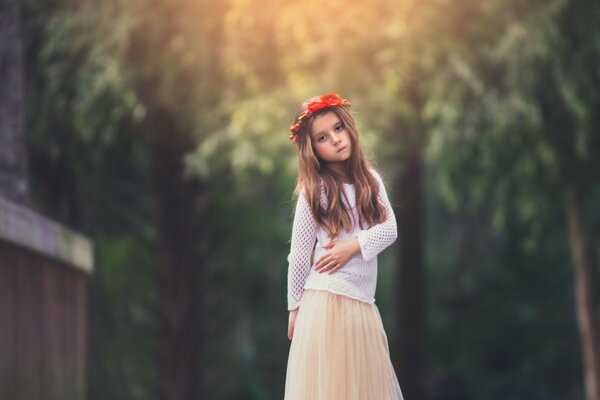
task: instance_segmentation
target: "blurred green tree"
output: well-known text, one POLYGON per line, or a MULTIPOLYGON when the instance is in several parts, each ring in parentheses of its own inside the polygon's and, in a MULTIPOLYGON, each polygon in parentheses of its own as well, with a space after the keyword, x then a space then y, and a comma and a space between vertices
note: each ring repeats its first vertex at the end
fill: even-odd
MULTIPOLYGON (((498 5, 500 12, 493 13, 493 19, 503 21, 496 37, 480 36, 464 43, 463 54, 472 54, 469 58, 455 57, 444 81, 443 96, 432 104, 431 112, 439 117, 440 128, 435 136, 435 149, 442 163, 440 172, 445 198, 454 207, 465 201, 472 205, 491 202, 495 225, 501 227, 511 224, 511 219, 527 226, 529 230, 524 246, 526 251, 533 251, 546 234, 548 210, 563 208, 565 223, 560 227, 566 231, 573 269, 575 301, 583 362, 585 398, 590 400, 600 398, 600 343, 598 313, 598 279, 593 267, 599 262, 593 257, 590 242, 595 235, 586 222, 590 220, 586 205, 596 189, 600 170, 600 141, 597 133, 600 120, 597 112, 600 98, 586 89, 598 84, 600 30, 594 21, 600 11, 597 3, 563 1, 525 6, 520 4, 498 5)), ((480 32, 490 31, 486 18, 478 28, 480 32)))

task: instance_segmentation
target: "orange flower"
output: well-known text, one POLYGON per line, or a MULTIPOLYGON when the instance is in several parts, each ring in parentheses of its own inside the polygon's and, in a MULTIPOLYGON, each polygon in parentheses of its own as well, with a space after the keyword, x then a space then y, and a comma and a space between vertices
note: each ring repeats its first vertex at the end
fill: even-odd
POLYGON ((313 113, 319 110, 327 107, 331 107, 343 105, 349 105, 349 102, 345 99, 341 98, 338 94, 334 93, 328 93, 319 97, 319 100, 309 103, 307 107, 310 112, 313 113))
POLYGON ((328 93, 323 95, 320 97, 321 102, 328 104, 334 105, 338 105, 342 104, 343 100, 338 94, 332 93, 328 93))

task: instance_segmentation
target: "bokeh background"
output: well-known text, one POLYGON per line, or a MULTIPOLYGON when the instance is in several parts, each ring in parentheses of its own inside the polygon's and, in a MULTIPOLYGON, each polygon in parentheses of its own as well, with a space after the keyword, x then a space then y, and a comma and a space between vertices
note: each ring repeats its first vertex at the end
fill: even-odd
POLYGON ((89 236, 94 241, 96 265, 89 281, 86 398, 90 400, 216 399, 282 399, 289 343, 287 339, 286 278, 297 162, 287 131, 298 106, 306 97, 332 91, 350 99, 365 148, 384 178, 399 221, 400 239, 381 255, 377 300, 387 332, 393 361, 407 400, 598 400, 600 373, 599 298, 600 232, 600 3, 592 0, 372 0, 368 1, 264 0, 49 0, 20 2, 22 18, 26 148, 33 208, 89 236))

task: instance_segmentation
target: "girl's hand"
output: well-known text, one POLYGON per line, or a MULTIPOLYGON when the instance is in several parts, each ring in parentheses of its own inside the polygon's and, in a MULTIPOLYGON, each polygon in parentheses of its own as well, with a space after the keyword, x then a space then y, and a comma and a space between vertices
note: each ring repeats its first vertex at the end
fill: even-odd
POLYGON ((326 272, 330 274, 334 273, 343 266, 356 254, 360 252, 360 247, 357 239, 343 240, 333 240, 323 247, 332 251, 322 256, 317 262, 315 266, 315 270, 321 273, 326 272))
POLYGON ((296 318, 298 312, 298 308, 289 312, 288 331, 288 339, 292 341, 293 336, 296 318))

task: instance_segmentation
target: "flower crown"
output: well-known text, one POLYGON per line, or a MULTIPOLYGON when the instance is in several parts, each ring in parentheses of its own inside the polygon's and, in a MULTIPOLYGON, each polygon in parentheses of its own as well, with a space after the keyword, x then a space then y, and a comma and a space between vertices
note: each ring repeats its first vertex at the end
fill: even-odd
POLYGON ((342 106, 351 106, 351 104, 348 100, 341 97, 335 93, 328 93, 319 97, 319 99, 311 102, 307 105, 307 109, 297 118, 295 123, 290 126, 291 135, 289 136, 293 143, 297 142, 299 130, 304 122, 306 120, 317 111, 324 108, 342 106))

